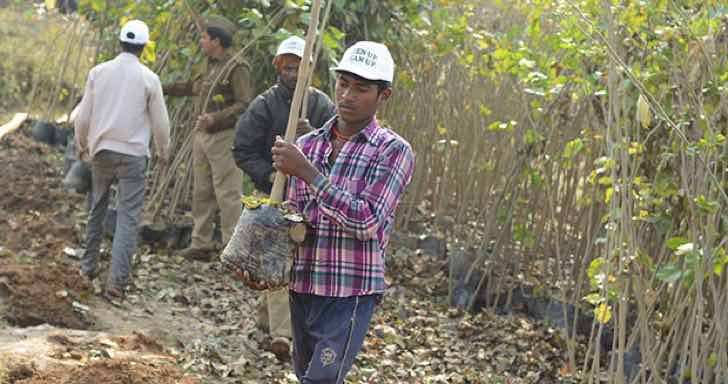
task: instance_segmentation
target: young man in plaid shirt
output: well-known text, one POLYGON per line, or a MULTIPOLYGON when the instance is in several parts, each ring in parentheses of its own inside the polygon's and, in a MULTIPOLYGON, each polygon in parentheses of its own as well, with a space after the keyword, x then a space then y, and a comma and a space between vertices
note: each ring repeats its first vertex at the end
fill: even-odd
POLYGON ((272 150, 275 168, 290 176, 288 198, 291 207, 305 215, 309 224, 306 239, 295 252, 289 288, 292 325, 294 370, 301 383, 342 383, 363 343, 373 312, 385 289, 384 266, 385 251, 394 222, 394 213, 406 187, 410 182, 414 166, 414 155, 409 143, 392 131, 379 125, 375 115, 378 108, 390 97, 395 64, 386 45, 370 42, 358 42, 347 50, 337 68, 336 91, 337 115, 321 128, 299 139, 296 146, 277 140, 272 150))

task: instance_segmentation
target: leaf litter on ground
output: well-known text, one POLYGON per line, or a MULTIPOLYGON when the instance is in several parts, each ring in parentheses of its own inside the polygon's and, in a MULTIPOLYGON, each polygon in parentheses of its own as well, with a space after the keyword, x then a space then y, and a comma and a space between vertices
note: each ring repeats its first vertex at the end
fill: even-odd
MULTIPOLYGON (((353 383, 559 383, 559 368, 564 366, 564 345, 556 332, 525 317, 496 315, 489 312, 470 314, 447 307, 447 259, 438 251, 445 245, 440 238, 422 240, 420 235, 403 234, 409 240, 390 249, 388 260, 388 278, 392 285, 374 316, 368 336, 346 382, 353 383), (423 251, 414 248, 424 242, 431 245, 423 251)), ((235 280, 216 262, 207 264, 187 261, 166 250, 141 246, 134 264, 134 286, 122 306, 116 307, 92 295, 84 301, 75 287, 62 286, 50 294, 58 300, 68 300, 73 313, 88 313, 92 321, 88 332, 103 332, 119 338, 139 332, 162 348, 161 352, 173 358, 168 363, 182 375, 201 378, 203 383, 296 383, 290 361, 281 361, 270 351, 271 337, 257 326, 256 318, 263 293, 250 290, 235 280)), ((28 268, 47 262, 78 263, 76 250, 83 248, 83 195, 57 190, 62 174, 55 171, 38 172, 15 172, 18 182, 11 198, 4 198, 1 208, 17 231, 32 227, 34 233, 25 233, 22 244, 17 237, 0 237, 3 256, 0 263, 26 263, 28 268), (30 252, 23 252, 22 247, 29 247, 30 252)), ((47 168, 60 167, 61 158, 53 155, 53 149, 17 133, 1 144, 0 163, 8 164, 22 161, 47 168)), ((94 363, 99 369, 130 366, 95 352, 95 347, 87 346, 86 354, 94 354, 94 363)), ((39 384, 44 377, 61 377, 69 372, 36 372, 39 384)), ((0 340, 20 328, 8 327, 0 332, 0 340)), ((108 260, 102 259, 102 269, 108 269, 108 260)))

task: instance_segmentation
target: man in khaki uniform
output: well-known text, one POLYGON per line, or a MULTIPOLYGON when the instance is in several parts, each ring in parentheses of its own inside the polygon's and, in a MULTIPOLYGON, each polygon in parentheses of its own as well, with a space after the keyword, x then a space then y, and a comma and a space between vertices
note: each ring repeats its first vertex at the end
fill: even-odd
POLYGON ((205 66, 199 75, 187 82, 164 85, 165 94, 176 96, 198 96, 197 108, 200 112, 196 123, 193 141, 193 167, 194 173, 192 211, 194 226, 191 246, 179 253, 186 258, 201 261, 210 261, 216 248, 213 239, 214 218, 217 211, 220 215, 222 239, 225 244, 229 241, 242 209, 240 198, 242 191, 242 174, 234 162, 231 150, 235 133, 234 128, 238 117, 247 107, 251 98, 250 78, 248 64, 241 60, 228 64, 232 56, 229 50, 236 27, 233 23, 222 17, 211 17, 207 19, 200 41, 201 49, 206 58, 205 66))

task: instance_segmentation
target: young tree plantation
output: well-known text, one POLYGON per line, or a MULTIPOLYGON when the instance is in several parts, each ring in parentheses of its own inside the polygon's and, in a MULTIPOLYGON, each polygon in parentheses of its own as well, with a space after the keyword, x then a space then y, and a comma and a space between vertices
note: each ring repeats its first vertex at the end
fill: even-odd
MULTIPOLYGON (((346 48, 363 39, 387 44, 396 64, 393 95, 377 118, 411 143, 416 156, 415 175, 400 206, 386 261, 390 288, 376 313, 364 347, 346 383, 727 383, 728 375, 728 142, 728 4, 722 1, 510 0, 324 0, 312 84, 332 96, 335 82, 333 69, 346 48)), ((86 194, 64 188, 62 182, 74 158, 68 117, 81 98, 88 69, 119 54, 118 30, 127 19, 142 19, 151 27, 151 39, 140 59, 166 83, 186 79, 203 65, 196 22, 210 15, 223 15, 239 26, 230 51, 249 62, 256 95, 276 82, 272 60, 279 42, 292 34, 305 35, 310 18, 310 0, 79 0, 72 10, 52 0, 39 2, 0 0, 0 53, 0 125, 9 122, 17 112, 30 114, 24 124, 0 137, 0 172, 5 178, 0 195, 0 383, 296 383, 291 363, 272 354, 270 337, 254 325, 260 294, 245 287, 216 263, 195 263, 174 256, 189 241, 192 176, 191 136, 196 114, 192 98, 167 98, 172 130, 172 159, 166 168, 151 158, 141 247, 134 259, 135 292, 122 304, 112 305, 87 292, 75 278, 86 226, 86 194), (41 135, 42 122, 54 132, 41 135)), ((245 179, 244 193, 252 195, 253 183, 245 179)))

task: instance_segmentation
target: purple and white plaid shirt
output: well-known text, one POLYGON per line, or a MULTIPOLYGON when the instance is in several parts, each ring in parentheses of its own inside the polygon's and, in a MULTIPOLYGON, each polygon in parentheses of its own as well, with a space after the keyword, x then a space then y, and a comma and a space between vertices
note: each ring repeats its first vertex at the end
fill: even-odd
POLYGON ((409 143, 391 130, 380 127, 376 119, 345 143, 334 163, 330 165, 332 126, 337 123, 335 117, 321 128, 298 139, 298 146, 322 175, 316 178, 310 186, 296 177, 290 177, 287 197, 291 207, 304 215, 309 223, 306 239, 295 251, 289 288, 296 292, 324 296, 344 297, 382 293, 386 287, 384 276, 384 263, 385 251, 394 222, 394 213, 406 186, 411 180, 414 167, 414 154, 409 143))

